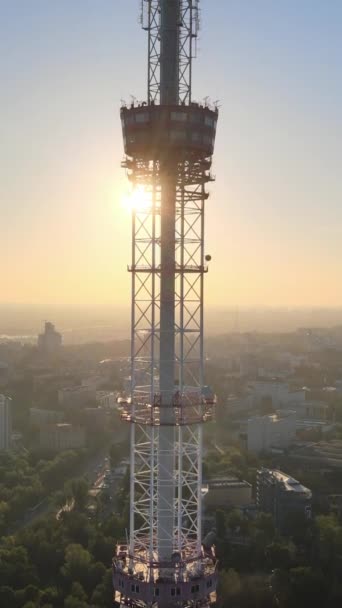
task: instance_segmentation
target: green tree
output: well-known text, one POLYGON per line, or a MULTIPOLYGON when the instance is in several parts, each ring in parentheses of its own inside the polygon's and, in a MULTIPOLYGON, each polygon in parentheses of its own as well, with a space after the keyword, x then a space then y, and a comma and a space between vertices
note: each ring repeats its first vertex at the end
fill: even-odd
POLYGON ((4 586, 0 587, 0 604, 1 608, 12 608, 16 605, 15 596, 14 590, 11 587, 7 586, 4 586))
POLYGON ((267 544, 272 542, 275 536, 276 530, 275 532, 275 527, 273 518, 271 514, 263 513, 259 513, 255 520, 255 527, 257 535, 262 543, 267 544))
POLYGON ((39 588, 33 585, 28 585, 24 590, 25 595, 25 599, 27 602, 31 601, 35 603, 39 603, 41 593, 39 588))
POLYGON ((270 569, 274 569, 278 568, 283 569, 288 569, 293 561, 295 551, 295 547, 292 543, 278 542, 273 542, 267 546, 265 552, 268 565, 270 569))
POLYGON ((66 547, 65 554, 65 563, 61 570, 64 577, 71 581, 83 583, 87 581, 88 574, 91 562, 92 562, 91 554, 79 544, 71 544, 66 547))
POLYGON ((227 571, 221 571, 219 576, 218 593, 218 605, 223 607, 228 605, 233 606, 241 591, 241 583, 240 576, 234 569, 230 569, 227 571))
POLYGON ((309 567, 298 567, 290 570, 289 585, 289 593, 288 604, 289 608, 303 608, 303 606, 310 606, 310 608, 320 608, 327 604, 327 598, 329 595, 329 583, 327 579, 320 570, 315 570, 309 567))
POLYGON ((3 585, 11 587, 15 589, 22 587, 22 588, 31 583, 36 582, 37 578, 35 568, 28 558, 28 554, 25 548, 20 546, 15 546, 10 548, 4 548, 0 549, 0 580, 3 585))
POLYGON ((3 534, 5 531, 5 529, 8 524, 10 520, 10 508, 8 502, 3 501, 5 500, 0 500, 0 534, 3 534))
POLYGON ((121 538, 123 534, 123 530, 125 529, 125 523, 124 519, 116 514, 112 514, 109 518, 104 521, 101 526, 101 532, 107 537, 111 537, 117 540, 121 538))
POLYGON ((215 514, 216 527, 216 531, 217 537, 220 541, 224 540, 224 539, 226 535, 226 519, 225 512, 222 510, 217 510, 215 514))
POLYGON ((63 564, 63 550, 54 543, 46 540, 42 540, 35 549, 35 552, 33 556, 35 565, 39 574, 40 580, 46 583, 53 582, 54 578, 54 573, 58 571, 63 564))
POLYGON ((88 578, 85 587, 90 594, 101 582, 106 572, 106 569, 104 564, 100 562, 96 562, 90 566, 88 573, 88 578))
POLYGON ((106 608, 112 605, 113 600, 113 596, 112 575, 111 569, 108 569, 104 575, 102 581, 95 589, 91 597, 91 604, 99 608, 106 608))
POLYGON ((86 600, 87 598, 87 596, 81 584, 77 582, 75 582, 72 584, 71 593, 72 596, 81 600, 86 600))
POLYGON ((234 509, 228 514, 227 519, 227 525, 229 528, 232 534, 237 533, 235 532, 240 531, 241 527, 243 524, 244 517, 242 513, 238 509, 234 509))
POLYGON ((110 564, 114 553, 115 547, 115 539, 111 536, 106 536, 101 532, 96 534, 90 544, 89 548, 95 560, 103 563, 104 564, 110 564))
POLYGON ((109 451, 110 463, 111 468, 114 469, 118 464, 118 463, 122 457, 122 448, 121 444, 115 443, 113 443, 110 447, 109 451))
POLYGON ((87 547, 93 535, 94 531, 86 515, 74 510, 70 512, 66 512, 64 517, 62 526, 64 530, 66 537, 71 544, 80 544, 87 547))
POLYGON ((82 511, 84 510, 88 503, 89 485, 85 479, 80 478, 78 479, 73 479, 67 486, 67 492, 69 488, 70 494, 74 501, 75 509, 82 511))
POLYGON ((57 603, 59 596, 58 591, 56 587, 47 587, 42 591, 41 598, 41 602, 46 604, 47 605, 54 605, 57 603))
POLYGON ((288 571, 277 568, 273 572, 270 580, 272 589, 277 605, 284 608, 288 605, 289 593, 290 580, 288 571))
POLYGON ((316 530, 318 535, 319 549, 319 553, 320 559, 331 569, 335 569, 337 562, 337 557, 342 554, 342 526, 340 526, 337 518, 333 515, 326 516, 322 515, 316 518, 315 522, 316 530))

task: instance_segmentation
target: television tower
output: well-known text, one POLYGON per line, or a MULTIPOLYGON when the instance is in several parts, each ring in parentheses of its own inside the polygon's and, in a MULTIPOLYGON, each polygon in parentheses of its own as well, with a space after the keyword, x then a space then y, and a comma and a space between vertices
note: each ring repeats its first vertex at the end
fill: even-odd
POLYGON ((131 396, 123 403, 123 418, 130 423, 130 516, 129 539, 118 546, 113 563, 113 578, 116 602, 122 606, 209 606, 215 599, 217 567, 213 547, 203 547, 201 526, 202 448, 203 423, 212 419, 215 402, 214 394, 204 385, 203 322, 203 297, 204 277, 209 259, 204 250, 204 209, 207 198, 206 184, 213 179, 210 172, 219 109, 192 101, 192 62, 195 55, 199 23, 199 0, 142 0, 142 26, 148 35, 148 86, 146 102, 134 102, 121 108, 125 158, 123 163, 133 187, 139 195, 132 213, 132 262, 128 269, 132 273, 131 396))

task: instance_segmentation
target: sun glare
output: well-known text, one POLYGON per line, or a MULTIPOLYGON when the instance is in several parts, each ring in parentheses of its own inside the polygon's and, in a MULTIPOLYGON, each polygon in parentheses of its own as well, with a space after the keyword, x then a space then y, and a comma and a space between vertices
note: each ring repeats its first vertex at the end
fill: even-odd
POLYGON ((138 186, 123 197, 123 206, 131 210, 139 211, 143 211, 148 210, 151 206, 151 202, 150 195, 143 186, 138 186))

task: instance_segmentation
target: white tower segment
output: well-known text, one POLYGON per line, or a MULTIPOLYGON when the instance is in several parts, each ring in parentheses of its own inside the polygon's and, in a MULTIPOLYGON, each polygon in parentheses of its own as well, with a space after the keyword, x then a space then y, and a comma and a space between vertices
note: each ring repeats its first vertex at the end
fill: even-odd
POLYGON ((132 212, 132 263, 129 269, 132 274, 131 397, 127 400, 123 417, 131 424, 131 462, 129 546, 120 545, 113 566, 113 577, 117 600, 123 605, 173 605, 192 606, 209 604, 216 587, 216 562, 213 553, 202 549, 201 510, 202 426, 213 415, 214 397, 203 385, 203 281, 206 270, 204 251, 204 205, 207 198, 206 185, 211 179, 210 171, 218 111, 191 101, 191 71, 194 46, 198 29, 198 0, 143 0, 142 24, 148 33, 148 101, 137 106, 123 107, 121 113, 126 158, 123 164, 134 187, 144 191, 144 202, 132 212))

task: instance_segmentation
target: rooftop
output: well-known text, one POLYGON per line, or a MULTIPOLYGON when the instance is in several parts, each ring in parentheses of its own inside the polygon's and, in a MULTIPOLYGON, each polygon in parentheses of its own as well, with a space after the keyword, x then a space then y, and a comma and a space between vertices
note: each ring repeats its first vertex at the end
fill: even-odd
POLYGON ((293 417, 297 415, 296 414, 295 410, 279 410, 274 414, 270 414, 259 416, 254 416, 248 419, 248 421, 268 421, 274 423, 276 423, 287 418, 293 417))
POLYGON ((83 391, 89 390, 91 388, 90 386, 86 384, 84 384, 80 385, 71 387, 67 387, 59 389, 61 391, 59 392, 69 393, 83 391))
POLYGON ((312 492, 297 480, 283 472, 279 470, 273 469, 267 469, 266 471, 270 473, 272 476, 274 478, 283 485, 284 489, 289 492, 293 492, 301 494, 306 494, 311 497, 312 492))
POLYGON ((231 488, 246 487, 251 487, 251 484, 244 480, 240 480, 232 478, 224 478, 220 479, 216 479, 208 480, 208 485, 209 489, 231 488))

